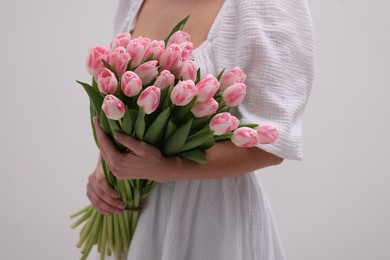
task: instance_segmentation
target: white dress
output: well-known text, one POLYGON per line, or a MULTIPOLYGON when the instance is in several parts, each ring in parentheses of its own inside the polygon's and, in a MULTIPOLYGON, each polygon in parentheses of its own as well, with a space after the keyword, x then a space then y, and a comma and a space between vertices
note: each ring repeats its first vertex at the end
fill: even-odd
MULTIPOLYGON (((312 21, 306 0, 225 0, 209 33, 208 38, 194 53, 196 62, 202 70, 202 75, 209 73, 216 74, 224 68, 229 69, 235 66, 241 67, 247 74, 247 96, 243 103, 233 112, 244 122, 258 122, 277 125, 282 137, 275 145, 258 145, 262 149, 287 159, 301 160, 301 123, 302 113, 312 86, 313 68, 313 38, 312 21)), ((272 212, 261 186, 258 173, 249 173, 238 176, 211 180, 188 180, 159 184, 148 198, 147 206, 142 212, 127 258, 129 260, 284 260, 284 253, 272 212)), ((132 31, 142 0, 120 0, 115 22, 115 33, 132 31)), ((208 173, 199 171, 199 176, 208 173)))

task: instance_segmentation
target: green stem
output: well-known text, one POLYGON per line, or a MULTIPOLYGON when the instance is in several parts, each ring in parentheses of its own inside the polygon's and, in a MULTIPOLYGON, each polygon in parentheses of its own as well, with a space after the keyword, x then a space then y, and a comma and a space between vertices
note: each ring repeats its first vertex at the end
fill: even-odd
POLYGON ((76 212, 70 215, 70 219, 71 217, 72 219, 84 213, 85 212, 86 212, 93 206, 89 205, 76 212))
POLYGON ((120 237, 119 222, 118 217, 117 215, 113 215, 114 231, 114 240, 115 238, 114 245, 116 257, 119 260, 121 260, 121 248, 120 237))
MULTIPOLYGON (((135 211, 131 212, 132 217, 131 220, 131 230, 132 236, 135 232, 135 231, 139 216, 139 211, 135 211)), ((139 207, 140 203, 140 190, 135 190, 134 204, 132 205, 135 207, 139 207)), ((139 181, 138 179, 137 181, 139 181)))
POLYGON ((111 215, 109 216, 107 216, 107 231, 108 237, 107 235, 108 241, 108 243, 110 251, 114 251, 114 247, 113 232, 113 216, 111 215))
POLYGON ((87 242, 84 249, 83 250, 83 257, 80 259, 86 259, 88 256, 95 242, 98 235, 99 229, 99 228, 101 225, 102 215, 98 214, 94 222, 93 228, 92 229, 92 233, 87 242))
POLYGON ((103 217, 103 223, 102 240, 101 244, 102 243, 100 255, 100 260, 104 260, 105 256, 105 254, 107 246, 107 217, 103 217))
POLYGON ((91 215, 93 211, 93 207, 91 206, 89 206, 89 208, 81 218, 76 221, 76 222, 71 225, 72 230, 73 229, 77 228, 80 224, 87 220, 91 215))
POLYGON ((127 246, 129 243, 128 233, 126 229, 125 221, 124 217, 124 213, 125 212, 121 213, 117 216, 119 221, 119 224, 120 234, 122 238, 122 242, 123 248, 121 248, 125 251, 129 250, 128 249, 127 246))
POLYGON ((98 215, 98 213, 96 209, 94 209, 91 217, 88 222, 87 221, 86 227, 80 234, 80 239, 78 243, 77 242, 77 247, 80 248, 81 248, 84 243, 84 242, 90 233, 92 227, 94 222, 95 222, 96 218, 98 215))

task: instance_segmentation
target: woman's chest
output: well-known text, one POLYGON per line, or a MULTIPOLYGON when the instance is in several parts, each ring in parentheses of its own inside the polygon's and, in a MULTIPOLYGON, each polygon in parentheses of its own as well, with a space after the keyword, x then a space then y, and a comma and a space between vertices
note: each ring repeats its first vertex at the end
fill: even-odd
POLYGON ((140 8, 136 19, 135 26, 132 31, 133 37, 143 36, 153 39, 164 39, 178 22, 188 15, 191 15, 185 27, 185 31, 191 35, 191 40, 196 48, 202 44, 207 38, 211 27, 223 4, 224 0, 215 0, 211 1, 207 0, 189 0, 185 1, 181 0, 148 0, 143 2, 140 8))

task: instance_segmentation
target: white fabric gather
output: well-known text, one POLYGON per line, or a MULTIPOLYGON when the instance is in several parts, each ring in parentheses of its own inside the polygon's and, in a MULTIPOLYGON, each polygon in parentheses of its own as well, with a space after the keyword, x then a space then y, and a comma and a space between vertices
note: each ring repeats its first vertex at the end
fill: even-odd
MULTIPOLYGON (((243 103, 232 111, 243 123, 256 122, 277 126, 282 138, 273 145, 259 145, 260 148, 283 158, 298 160, 302 160, 302 114, 312 87, 314 57, 312 21, 307 0, 225 0, 225 1, 212 26, 207 39, 200 47, 194 50, 195 60, 201 69, 202 75, 209 73, 216 75, 224 68, 229 69, 235 66, 241 67, 247 75, 247 95, 243 103)), ((142 212, 128 255, 124 259, 135 260, 285 260, 284 253, 272 212, 262 188, 258 173, 253 172, 233 177, 211 180, 188 180, 159 184, 148 198, 147 206, 142 212)), ((131 31, 135 24, 135 19, 143 0, 120 0, 114 24, 114 33, 131 31)), ((200 171, 199 175, 208 174, 200 171)))

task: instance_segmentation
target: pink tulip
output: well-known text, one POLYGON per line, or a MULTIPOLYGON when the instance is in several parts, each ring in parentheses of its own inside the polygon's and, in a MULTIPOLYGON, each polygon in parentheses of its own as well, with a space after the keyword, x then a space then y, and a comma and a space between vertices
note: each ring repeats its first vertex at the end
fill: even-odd
POLYGON ((105 68, 104 63, 103 65, 102 59, 106 59, 107 55, 109 52, 108 48, 104 46, 101 46, 90 49, 87 59, 86 66, 89 74, 93 76, 96 76, 101 70, 105 68))
POLYGON ((162 52, 165 48, 165 44, 164 41, 159 41, 153 40, 148 46, 145 52, 145 58, 149 58, 152 54, 154 60, 159 60, 160 56, 162 52))
POLYGON ((130 41, 129 45, 127 49, 127 50, 131 57, 130 66, 133 68, 137 67, 142 62, 145 57, 145 52, 147 48, 151 41, 149 38, 139 37, 130 41))
POLYGON ((181 49, 181 59, 182 61, 187 60, 192 60, 194 57, 192 53, 193 49, 193 43, 191 42, 184 42, 179 45, 181 49))
POLYGON ((123 46, 121 47, 127 48, 131 40, 131 36, 130 33, 126 32, 122 33, 118 33, 111 42, 110 44, 110 48, 112 52, 113 51, 118 47, 123 46))
POLYGON ((231 107, 239 105, 244 99, 246 94, 246 85, 243 83, 236 83, 230 86, 226 89, 224 91, 222 94, 223 100, 224 101, 226 105, 231 107))
POLYGON ((173 89, 170 95, 170 97, 173 103, 174 104, 178 106, 184 106, 190 103, 195 96, 195 85, 193 81, 191 80, 188 80, 184 81, 179 81, 173 89))
POLYGON ((236 83, 243 83, 246 79, 246 74, 238 67, 236 67, 223 74, 220 80, 221 86, 221 90, 224 90, 230 86, 236 83))
POLYGON ((217 110, 219 105, 217 101, 215 99, 211 98, 211 99, 205 102, 198 102, 192 107, 191 111, 194 115, 196 117, 208 117, 216 113, 217 110))
POLYGON ((168 70, 175 76, 175 79, 180 79, 179 76, 182 69, 184 65, 184 62, 179 59, 177 63, 172 67, 168 70))
POLYGON ((143 85, 147 85, 153 81, 156 77, 158 74, 157 63, 159 63, 155 60, 151 60, 140 65, 136 68, 134 72, 139 76, 142 81, 143 85))
POLYGON ((186 32, 179 30, 180 31, 176 31, 169 39, 168 42, 168 46, 174 44, 180 44, 184 42, 189 42, 190 40, 190 35, 186 32))
POLYGON ((208 75, 199 80, 199 81, 196 85, 196 90, 197 100, 200 102, 204 102, 214 97, 214 96, 217 92, 220 86, 220 84, 216 78, 213 75, 209 74, 208 75))
POLYGON ((130 55, 129 54, 124 47, 120 46, 121 47, 116 48, 113 52, 107 55, 107 61, 115 70, 119 77, 126 71, 128 63, 130 59, 130 55))
POLYGON ((121 88, 123 92, 126 96, 130 97, 134 96, 138 94, 142 88, 142 82, 138 75, 135 73, 131 71, 126 71, 123 75, 121 81, 121 88))
POLYGON ((211 119, 209 126, 214 135, 222 135, 232 131, 238 127, 239 125, 239 120, 234 116, 227 112, 223 112, 216 115, 211 119))
POLYGON ((255 128, 259 138, 259 142, 262 144, 270 144, 276 142, 280 137, 279 133, 276 127, 271 125, 261 125, 255 128))
POLYGON ((149 86, 141 93, 137 101, 137 105, 142 109, 145 114, 150 114, 156 110, 159 105, 161 93, 160 89, 154 86, 149 86))
POLYGON ((232 138, 231 136, 231 140, 236 146, 243 147, 254 147, 259 144, 259 138, 257 133, 254 129, 247 127, 240 127, 234 131, 232 138))
POLYGON ((196 79, 198 67, 196 63, 194 61, 190 60, 185 60, 187 61, 184 61, 182 68, 179 74, 179 79, 184 80, 190 80, 195 81, 196 79))
POLYGON ((163 70, 157 78, 153 85, 161 89, 164 89, 168 87, 173 88, 175 80, 175 79, 174 75, 170 73, 171 72, 167 70, 163 70))
POLYGON ((116 97, 112 95, 106 95, 103 101, 102 108, 107 118, 114 120, 118 120, 122 118, 124 116, 125 112, 125 106, 123 102, 119 99, 116 97))
POLYGON ((174 66, 175 66, 178 61, 179 61, 181 54, 181 49, 179 45, 175 44, 171 44, 169 47, 162 51, 159 61, 160 66, 164 68, 165 69, 170 69, 174 66))
POLYGON ((118 83, 116 76, 109 70, 107 69, 103 69, 97 76, 97 82, 98 88, 101 93, 108 94, 113 94, 116 92, 118 83))

